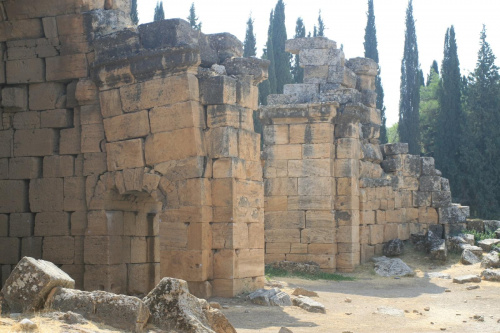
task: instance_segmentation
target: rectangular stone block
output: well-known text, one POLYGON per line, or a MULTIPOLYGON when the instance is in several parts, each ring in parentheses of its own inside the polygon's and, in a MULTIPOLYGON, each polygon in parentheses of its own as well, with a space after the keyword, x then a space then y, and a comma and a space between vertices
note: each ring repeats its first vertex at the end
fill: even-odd
POLYGON ((81 153, 81 132, 79 128, 71 128, 69 129, 64 129, 60 131, 60 145, 59 150, 60 154, 73 154, 73 155, 81 153))
POLYGON ((107 166, 109 171, 123 170, 124 169, 142 167, 144 166, 143 141, 142 139, 133 139, 135 140, 120 141, 106 144, 107 158, 107 166))
POLYGON ((265 240, 266 244, 269 243, 300 243, 300 229, 270 229, 265 231, 265 240))
POLYGON ((360 264, 360 251, 356 251, 358 252, 350 253, 340 253, 336 255, 336 266, 338 271, 343 272, 350 272, 354 271, 355 267, 360 264))
POLYGON ((300 144, 332 143, 334 135, 334 126, 330 123, 315 123, 311 124, 291 124, 289 129, 290 133, 290 144, 302 143, 300 144))
POLYGON ((32 59, 12 60, 6 62, 6 73, 7 83, 10 84, 37 83, 45 81, 45 63, 43 59, 37 58, 32 59))
POLYGON ((333 144, 323 143, 317 144, 306 144, 302 145, 302 153, 303 151, 302 157, 305 159, 324 159, 333 158, 335 155, 335 147, 333 144))
POLYGON ((34 236, 64 236, 69 235, 70 225, 70 215, 65 212, 44 212, 36 214, 35 219, 34 236))
POLYGON ((171 250, 167 251, 162 251, 162 255, 161 262, 166 264, 161 266, 162 272, 161 271, 162 276, 170 276, 175 278, 186 279, 189 277, 189 281, 205 281, 213 276, 213 267, 215 264, 215 257, 212 253, 212 251, 202 250, 171 250))
POLYGON ((75 164, 73 156, 65 155, 58 155, 56 156, 45 156, 43 160, 43 177, 47 178, 70 177, 74 175, 74 166, 75 164))
POLYGON ((295 145, 290 145, 277 145, 266 147, 264 148, 264 152, 266 159, 275 160, 298 160, 302 159, 302 146, 297 144, 295 145))
POLYGON ((309 244, 312 243, 335 243, 335 233, 334 229, 323 229, 313 228, 311 229, 308 228, 301 230, 301 243, 309 244))
MULTIPOLYGON (((332 195, 332 177, 306 177, 304 178, 298 178, 298 195, 303 196, 310 196, 318 195, 323 196, 328 195, 332 195)), ((335 192, 335 188, 333 188, 333 192, 335 192)))
MULTIPOLYGON (((0 237, 0 264, 5 265, 16 265, 20 259, 19 255, 20 253, 20 239, 12 237, 0 237)), ((4 272, 2 268, 2 276, 4 272)))
POLYGON ((85 178, 81 177, 68 177, 64 179, 64 211, 80 211, 85 210, 86 206, 85 189, 85 178))
POLYGON ((89 125, 81 125, 81 153, 92 153, 101 152, 101 142, 105 139, 105 135, 104 128, 102 124, 93 124, 89 125))
MULTIPOLYGON (((242 278, 262 276, 264 275, 264 249, 241 249, 236 251, 235 266, 235 278, 242 278)), ((215 274, 215 268, 214 271, 215 274)))
POLYGON ((263 138, 265 146, 286 144, 290 143, 289 136, 289 125, 265 125, 263 129, 263 138))
MULTIPOLYGON (((166 177, 166 179, 173 181, 191 178, 197 178, 202 177, 205 171, 205 161, 204 157, 199 156, 195 157, 190 157, 185 159, 169 161, 160 163, 155 166, 155 170, 166 177)), ((214 178, 220 178, 219 176, 214 178)))
POLYGON ((42 259, 42 244, 43 238, 41 237, 25 237, 21 239, 21 257, 25 257, 26 256, 31 257, 37 259, 42 259))
POLYGON ((20 180, 0 180, 0 213, 11 213, 26 212, 29 210, 28 193, 28 187, 27 182, 20 180))
POLYGON ((327 211, 311 210, 306 212, 306 228, 313 229, 317 228, 320 229, 333 229, 335 225, 335 219, 333 211, 327 211))
POLYGON ((208 179, 204 178, 195 178, 181 181, 178 183, 179 189, 178 191, 179 195, 179 201, 181 205, 186 206, 212 206, 212 200, 211 183, 208 179))
POLYGON ((18 157, 9 159, 9 179, 30 179, 37 178, 41 177, 42 171, 42 159, 34 157, 18 157))
POLYGON ((14 131, 10 130, 5 130, 7 131, 0 131, 0 157, 9 157, 13 156, 13 147, 14 131))
POLYGON ((288 160, 274 160, 266 159, 265 162, 263 172, 264 170, 264 177, 269 179, 272 178, 278 178, 287 177, 288 175, 288 160))
POLYGON ((65 88, 64 84, 51 82, 46 83, 33 84, 29 85, 29 108, 36 111, 56 109, 61 97, 65 94, 65 88))
POLYGON ((333 176, 333 165, 330 160, 324 159, 308 159, 304 160, 288 160, 288 177, 326 177, 333 176))
POLYGON ((271 179, 264 179, 264 192, 266 196, 281 196, 298 195, 298 184, 296 178, 275 178, 271 179))
POLYGON ((359 226, 360 224, 360 215, 359 210, 341 210, 335 212, 335 220, 338 226, 359 226))
POLYGON ((238 136, 239 132, 237 129, 228 127, 211 128, 207 135, 207 152, 211 158, 234 157, 238 157, 238 136))
POLYGON ((21 156, 42 156, 53 155, 57 148, 58 140, 57 132, 51 129, 36 129, 32 130, 17 130, 14 135, 14 156, 18 157, 21 156))
POLYGON ((355 178, 359 177, 359 160, 357 159, 336 159, 334 168, 335 170, 335 177, 353 177, 355 178))
POLYGON ((63 236, 61 237, 44 237, 43 244, 43 254, 42 258, 55 264, 74 264, 75 242, 74 237, 68 236, 63 236))
POLYGON ((305 228, 305 212, 301 211, 283 211, 279 212, 265 212, 265 230, 282 229, 301 229, 305 228))
POLYGON ((117 116, 123 114, 121 101, 120 94, 120 90, 118 89, 109 90, 100 92, 100 110, 102 114, 103 118, 107 118, 117 116))
POLYGON ((6 87, 2 89, 2 97, 1 104, 3 108, 7 111, 28 111, 28 86, 19 86, 17 87, 6 87))
POLYGON ((334 83, 339 84, 347 88, 355 88, 357 81, 357 77, 355 73, 347 67, 341 66, 330 66, 329 69, 328 83, 334 83))
POLYGON ((332 200, 331 196, 290 196, 288 199, 288 210, 327 210, 332 209, 333 205, 332 204, 332 200))
POLYGON ((240 77, 237 82, 236 97, 236 103, 241 106, 248 109, 253 110, 258 110, 258 87, 253 84, 253 78, 250 76, 245 76, 244 78, 240 77))
POLYGON ((184 75, 170 76, 165 78, 153 80, 127 86, 120 88, 121 102, 124 112, 131 112, 141 110, 188 101, 199 101, 198 79, 193 74, 182 74, 184 75))
POLYGON ((0 43, 8 40, 42 38, 43 36, 43 29, 41 19, 14 20, 13 21, 9 14, 9 21, 0 21, 0 43))
POLYGON ((327 83, 329 71, 329 67, 327 65, 319 66, 315 66, 307 65, 303 67, 304 69, 304 83, 308 83, 325 84, 327 83))
POLYGON ((65 14, 77 13, 81 11, 85 11, 94 9, 103 8, 103 4, 94 0, 82 2, 78 2, 67 0, 45 0, 34 3, 28 0, 20 0, 18 1, 10 1, 5 4, 5 8, 8 14, 9 19, 14 20, 37 17, 54 16, 65 14))
POLYGON ((63 178, 48 178, 46 179, 34 179, 30 181, 29 190, 29 202, 31 211, 36 212, 55 212, 63 210, 63 178))
POLYGON ((200 100, 202 104, 207 105, 234 104, 236 104, 236 91, 237 81, 229 76, 216 76, 212 77, 200 78, 200 100))
POLYGON ((238 154, 239 158, 250 161, 260 162, 261 158, 260 157, 260 140, 261 138, 259 134, 252 131, 247 131, 242 129, 238 131, 238 154))
POLYGON ((40 112, 41 126, 43 128, 67 128, 73 126, 73 112, 68 109, 57 109, 53 110, 44 111, 40 112))
POLYGON ((109 118, 103 120, 107 141, 110 142, 134 138, 143 137, 149 134, 150 131, 149 124, 148 110, 143 110, 143 111, 121 115, 109 118))
POLYGON ((40 128, 40 113, 38 112, 18 112, 14 114, 13 121, 13 128, 16 129, 33 129, 40 128))
POLYGON ((358 139, 346 138, 340 138, 336 140, 336 157, 339 159, 359 159, 361 151, 360 143, 358 139))
MULTIPOLYGON (((164 132, 193 127, 205 127, 205 122, 203 113, 203 109, 198 101, 188 101, 171 105, 153 108, 149 113, 152 133, 164 132)), ((209 107, 208 116, 210 122, 210 109, 209 107)))
POLYGON ((342 243, 358 243, 359 245, 359 226, 339 226, 337 230, 337 242, 342 243))
POLYGON ((73 55, 68 55, 46 58, 45 61, 46 61, 47 81, 59 81, 73 79, 83 78, 88 77, 88 68, 87 59, 85 54, 75 54, 73 55))
POLYGON ((147 165, 152 165, 172 160, 179 160, 191 157, 204 155, 204 148, 203 135, 200 129, 196 128, 188 128, 169 132, 157 133, 150 136, 146 139, 145 148, 145 156, 147 165), (174 141, 176 144, 172 144, 174 141))
POLYGON ((86 236, 84 242, 84 260, 85 264, 96 265, 110 265, 122 263, 122 257, 125 255, 122 253, 123 245, 122 236, 86 236))
POLYGON ((0 237, 7 237, 9 233, 9 215, 4 214, 0 214, 0 237))

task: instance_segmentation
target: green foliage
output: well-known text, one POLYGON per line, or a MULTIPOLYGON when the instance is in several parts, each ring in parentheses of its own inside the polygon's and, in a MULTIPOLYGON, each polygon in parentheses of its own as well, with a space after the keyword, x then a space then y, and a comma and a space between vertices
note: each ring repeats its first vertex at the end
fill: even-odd
POLYGON ((436 60, 434 60, 431 66, 431 70, 428 75, 427 78, 426 84, 425 84, 427 87, 430 83, 432 70, 439 75, 439 71, 438 64, 436 60))
POLYGON ((247 25, 246 34, 244 44, 244 52, 243 56, 246 57, 256 56, 256 38, 254 32, 253 26, 254 20, 250 17, 248 18, 247 25))
POLYGON ((321 10, 319 10, 318 23, 317 37, 324 37, 324 35, 325 25, 321 15, 321 10))
MULTIPOLYGON (((374 11, 373 0, 368 0, 367 25, 365 29, 364 45, 365 53, 365 57, 372 59, 379 64, 378 44, 376 34, 375 18, 374 11)), ((384 93, 380 75, 380 66, 377 74, 376 81, 375 80, 377 97, 376 106, 381 112, 381 116, 380 141, 383 144, 388 142, 387 133, 386 122, 386 118, 385 113, 386 109, 384 105, 384 93)))
POLYGON ((500 213, 500 174, 498 166, 500 162, 500 93, 499 84, 500 76, 495 61, 495 57, 486 38, 486 30, 484 26, 480 38, 480 47, 477 64, 473 73, 469 75, 467 85, 465 89, 465 112, 466 124, 463 135, 464 139, 461 148, 461 178, 462 182, 459 195, 464 203, 471 206, 471 215, 486 218, 496 218, 500 213))
POLYGON ((470 234, 474 235, 474 237, 476 244, 480 241, 487 239, 496 239, 495 232, 481 232, 474 230, 466 230, 462 232, 465 234, 470 234))
POLYGON ((400 142, 399 138, 398 129, 398 123, 396 123, 387 129, 387 133, 388 143, 396 143, 400 142))
POLYGON ((160 2, 157 2, 154 13, 154 21, 160 21, 165 19, 165 16, 163 6, 163 1, 158 1, 160 2))
POLYGON ((406 142, 409 146, 409 153, 417 156, 420 152, 419 106, 420 98, 420 87, 422 84, 422 75, 419 66, 418 48, 415 27, 415 22, 413 16, 413 11, 412 0, 410 0, 408 6, 406 14, 406 24, 404 53, 401 66, 401 82, 400 93, 399 122, 398 131, 401 142, 406 142))
POLYGON ((438 75, 435 71, 433 67, 431 67, 429 75, 429 82, 427 86, 421 87, 420 92, 420 123, 421 137, 422 153, 427 156, 434 156, 436 142, 436 138, 438 133, 438 117, 440 110, 438 95, 440 80, 438 75))
POLYGON ((201 32, 202 23, 197 21, 200 19, 196 16, 194 2, 193 2, 191 6, 189 11, 189 15, 187 18, 192 28, 196 30, 200 30, 201 32))
MULTIPOLYGON (((293 82, 296 83, 303 83, 304 71, 304 69, 299 66, 300 58, 298 54, 297 53, 294 57, 294 63, 292 69, 293 82)), ((296 22, 296 25, 294 38, 301 38, 305 37, 306 33, 305 27, 303 21, 301 17, 299 17, 296 22)))
POLYGON ((132 0, 131 3, 131 12, 130 16, 133 23, 133 24, 137 25, 139 21, 137 5, 137 0, 132 0))
POLYGON ((274 50, 272 35, 273 27, 274 16, 274 12, 275 11, 271 10, 269 22, 268 34, 268 38, 266 44, 266 48, 264 49, 262 59, 270 60, 270 64, 268 70, 268 80, 263 81, 259 85, 259 105, 267 105, 267 98, 269 94, 276 94, 276 75, 275 71, 274 50))
POLYGON ((343 281, 354 281, 355 279, 351 277, 347 277, 339 274, 334 274, 330 273, 320 272, 316 274, 311 274, 300 272, 289 272, 285 270, 266 266, 265 271, 266 276, 270 278, 281 277, 293 277, 305 279, 310 280, 320 280, 343 281))
MULTIPOLYGON (((290 69, 290 63, 291 55, 285 51, 285 43, 287 39, 287 36, 285 24, 285 6, 283 0, 278 0, 278 1, 275 7, 272 28, 273 59, 269 59, 275 63, 276 89, 276 93, 281 94, 283 93, 283 86, 292 82, 292 77, 290 69)), ((273 93, 272 84, 271 85, 271 93, 273 93)), ((268 48, 268 56, 270 52, 268 48)))

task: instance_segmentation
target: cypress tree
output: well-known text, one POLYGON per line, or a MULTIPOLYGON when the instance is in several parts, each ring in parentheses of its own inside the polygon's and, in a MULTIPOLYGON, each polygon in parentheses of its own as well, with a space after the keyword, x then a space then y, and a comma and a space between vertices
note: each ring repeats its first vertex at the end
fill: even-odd
POLYGON ((274 51, 272 35, 273 27, 274 15, 274 11, 271 9, 270 18, 268 32, 268 39, 263 54, 262 58, 271 61, 268 70, 268 79, 259 84, 259 103, 262 105, 267 105, 267 95, 276 93, 276 77, 275 70, 274 51))
MULTIPOLYGON (((283 94, 283 86, 292 82, 292 78, 290 68, 290 61, 291 57, 289 53, 285 51, 285 43, 287 39, 287 36, 285 24, 285 6, 282 0, 278 0, 274 12, 272 31, 272 42, 274 50, 273 50, 275 66, 276 84, 276 90, 278 94, 283 94)), ((268 54, 271 54, 268 47, 268 54)), ((271 83, 271 92, 273 92, 272 87, 271 83)))
MULTIPOLYGON (((439 88, 439 93, 440 111, 438 115, 438 140, 436 140, 436 151, 435 158, 437 167, 442 171, 444 177, 449 178, 454 193, 455 187, 458 183, 458 165, 460 161, 460 145, 462 134, 463 119, 461 97, 461 76, 454 27, 452 26, 446 31, 444 50, 444 55, 441 70, 441 80, 439 88)), ((435 71, 438 63, 434 62, 432 67, 435 71)))
POLYGON ((420 94, 420 111, 419 109, 422 152, 426 156, 436 157, 436 146, 438 139, 438 118, 440 110, 439 99, 439 91, 440 79, 434 68, 432 66, 428 75, 429 80, 427 86, 421 87, 420 94))
MULTIPOLYGON (((379 64, 378 44, 376 34, 375 18, 374 11, 373 0, 368 0, 367 25, 365 31, 364 44, 365 54, 364 52, 365 57, 373 60, 379 64)), ((386 118, 385 113, 386 109, 384 105, 384 93, 380 75, 381 70, 379 66, 378 73, 376 79, 376 91, 377 95, 376 108, 381 111, 381 122, 380 135, 379 139, 381 143, 388 143, 386 123, 386 118)))
POLYGON ((480 38, 480 47, 477 64, 473 73, 469 76, 466 91, 466 128, 463 136, 465 140, 462 146, 463 151, 461 157, 464 185, 462 195, 471 207, 471 215, 484 218, 496 218, 500 212, 500 173, 498 167, 500 160, 500 126, 500 116, 498 111, 500 107, 499 88, 499 75, 498 68, 494 63, 495 57, 486 38, 486 30, 484 26, 480 38))
MULTIPOLYGON (((299 66, 300 58, 298 54, 297 53, 294 57, 294 64, 292 68, 293 82, 296 83, 303 83, 304 71, 304 69, 299 66)), ((304 20, 300 17, 296 20, 296 25, 294 38, 301 38, 305 37, 306 33, 305 27, 303 21, 304 20)))
POLYGON ((420 97, 420 88, 422 81, 422 75, 419 67, 418 50, 413 11, 412 0, 410 0, 408 6, 406 13, 406 24, 404 53, 401 66, 401 78, 400 95, 399 116, 398 131, 401 142, 406 142, 409 146, 409 153, 417 155, 420 153, 419 107, 420 97))
POLYGON ((163 1, 159 1, 156 6, 155 8, 154 17, 154 21, 160 21, 165 19, 165 16, 163 6, 163 1))
POLYGON ((317 37, 317 29, 316 25, 314 25, 313 32, 313 37, 317 37))
POLYGON ((321 16, 321 10, 319 10, 318 23, 318 27, 317 36, 320 37, 324 37, 324 33, 325 27, 324 22, 321 16))
POLYGON ((431 78, 432 73, 434 72, 439 75, 439 71, 438 64, 436 60, 434 60, 431 66, 431 69, 427 77, 426 84, 424 85, 428 86, 430 84, 431 78))
POLYGON ((131 12, 130 16, 132 21, 134 25, 137 25, 139 21, 137 5, 137 0, 132 0, 131 3, 131 12))
POLYGON ((187 18, 192 28, 196 30, 201 30, 202 23, 197 21, 200 18, 196 17, 194 2, 193 2, 191 6, 189 11, 189 15, 187 18))
POLYGON ((248 18, 247 25, 246 34, 244 44, 244 52, 243 56, 246 57, 256 56, 256 38, 254 33, 253 24, 254 20, 250 17, 248 18))

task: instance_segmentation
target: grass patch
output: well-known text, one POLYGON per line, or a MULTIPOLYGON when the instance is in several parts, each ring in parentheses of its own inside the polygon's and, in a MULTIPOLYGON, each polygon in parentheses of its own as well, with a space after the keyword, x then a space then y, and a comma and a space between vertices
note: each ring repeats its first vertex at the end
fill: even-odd
POLYGON ((265 269, 266 278, 270 279, 278 277, 292 277, 305 279, 310 280, 319 280, 342 281, 354 281, 354 278, 332 273, 321 272, 313 274, 313 273, 294 272, 290 272, 286 270, 277 268, 270 267, 266 266, 265 269))
POLYGON ((467 230, 462 233, 469 234, 470 234, 474 235, 475 241, 476 243, 482 240, 489 239, 494 239, 496 235, 495 236, 495 232, 479 232, 475 230, 467 230))

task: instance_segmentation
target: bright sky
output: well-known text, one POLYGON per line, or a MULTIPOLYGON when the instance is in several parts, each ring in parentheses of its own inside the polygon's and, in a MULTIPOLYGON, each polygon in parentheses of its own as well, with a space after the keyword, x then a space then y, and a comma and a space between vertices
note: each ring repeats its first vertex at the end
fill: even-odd
MULTIPOLYGON (((474 70, 479 48, 479 35, 484 23, 487 28, 487 39, 496 55, 500 57, 500 21, 498 17, 500 6, 500 0, 414 0, 413 4, 421 66, 426 77, 433 60, 437 60, 440 68, 442 63, 444 38, 446 30, 451 25, 455 26, 462 75, 474 70)), ((364 32, 366 24, 367 0, 284 0, 287 32, 288 38, 292 38, 295 32, 295 23, 299 16, 303 18, 308 33, 317 22, 318 12, 320 8, 326 27, 325 36, 344 45, 344 51, 347 58, 364 56, 364 32)), ((400 69, 404 43, 406 0, 374 0, 379 55, 382 72, 382 83, 384 88, 387 122, 388 127, 398 121, 400 69)), ((277 0, 260 0, 246 1, 224 0, 194 0, 196 13, 202 23, 202 32, 208 33, 230 32, 243 41, 245 37, 246 23, 250 13, 255 20, 254 25, 258 48, 258 56, 262 55, 262 48, 266 42, 270 11, 274 8, 277 0)), ((175 0, 163 0, 166 18, 187 18, 192 1, 175 0)), ((138 0, 140 24, 152 21, 157 0, 138 0)))

